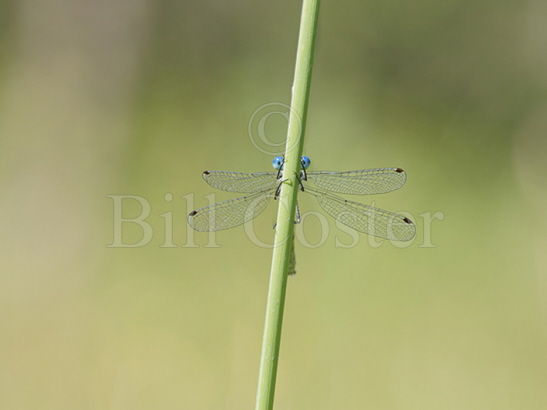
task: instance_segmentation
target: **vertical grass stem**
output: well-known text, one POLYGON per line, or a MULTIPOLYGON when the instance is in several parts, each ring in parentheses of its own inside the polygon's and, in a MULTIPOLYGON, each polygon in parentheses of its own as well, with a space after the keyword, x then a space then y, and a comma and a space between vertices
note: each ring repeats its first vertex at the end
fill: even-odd
POLYGON ((291 106, 283 172, 284 180, 279 199, 279 204, 267 304, 256 404, 256 410, 269 410, 273 408, 274 396, 279 354, 284 305, 289 265, 291 258, 296 201, 298 190, 298 181, 297 176, 300 170, 300 158, 302 153, 310 88, 314 50, 320 0, 304 0, 303 5, 298 43, 295 73, 292 91, 291 106))

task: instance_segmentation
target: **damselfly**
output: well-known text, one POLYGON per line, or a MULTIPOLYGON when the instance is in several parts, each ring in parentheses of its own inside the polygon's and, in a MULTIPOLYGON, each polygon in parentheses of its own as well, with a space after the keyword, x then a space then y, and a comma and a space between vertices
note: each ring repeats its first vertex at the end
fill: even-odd
MULTIPOLYGON (((367 205, 346 200, 334 194, 365 195, 386 193, 401 188, 406 180, 406 173, 400 168, 384 168, 341 172, 319 171, 306 171, 312 162, 304 155, 301 159, 301 169, 299 177, 299 187, 301 191, 313 195, 325 212, 340 222, 358 231, 389 240, 408 241, 414 237, 416 229, 412 221, 404 216, 367 205), (309 181, 313 182, 314 186, 308 185, 309 181)), ((272 163, 277 172, 247 173, 220 171, 205 171, 202 176, 208 184, 215 188, 229 192, 246 193, 250 195, 228 200, 192 211, 188 216, 188 224, 197 231, 217 231, 233 228, 251 220, 264 211, 271 199, 278 197, 283 181, 283 157, 276 157, 272 163)), ((297 211, 297 223, 299 219, 297 211)))

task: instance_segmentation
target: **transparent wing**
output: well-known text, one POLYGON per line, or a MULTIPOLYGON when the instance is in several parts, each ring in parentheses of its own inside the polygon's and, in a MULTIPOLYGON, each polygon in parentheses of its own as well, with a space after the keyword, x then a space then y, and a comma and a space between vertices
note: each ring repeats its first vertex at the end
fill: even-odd
POLYGON ((236 198, 218 203, 192 211, 188 216, 188 223, 195 231, 216 231, 228 229, 241 225, 251 220, 264 211, 274 193, 266 191, 249 196, 236 198))
POLYGON ((277 172, 251 173, 243 173, 223 171, 205 171, 202 176, 208 184, 215 188, 225 191, 243 193, 254 193, 269 190, 278 186, 277 176, 277 172))
POLYGON ((379 169, 359 170, 355 171, 341 172, 317 171, 307 172, 307 178, 313 182, 319 187, 327 191, 336 193, 356 195, 378 194, 385 193, 398 189, 403 186, 406 180, 406 174, 401 168, 381 168, 379 169))
POLYGON ((412 221, 404 216, 366 205, 346 200, 331 194, 321 192, 313 189, 307 188, 305 192, 307 192, 315 196, 320 206, 331 216, 342 223, 358 231, 374 236, 390 240, 407 241, 414 237, 416 230, 415 226, 412 221))

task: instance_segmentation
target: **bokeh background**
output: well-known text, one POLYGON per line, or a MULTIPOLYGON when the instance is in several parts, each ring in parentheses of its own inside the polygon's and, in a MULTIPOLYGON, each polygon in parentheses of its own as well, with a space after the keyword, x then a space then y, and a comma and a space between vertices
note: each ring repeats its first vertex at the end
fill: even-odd
MULTIPOLYGON (((0 407, 4 409, 249 409, 254 403, 272 249, 255 245, 242 227, 211 235, 190 232, 185 217, 191 209, 207 205, 213 190, 201 178, 202 170, 268 171, 274 154, 255 149, 247 131, 253 113, 265 104, 290 102, 301 2, 131 0, 69 1, 0 1, 0 407), (114 201, 109 195, 138 195, 148 202, 153 239, 145 247, 114 248, 114 201), (174 247, 166 246, 165 221, 171 218, 174 247)), ((315 248, 296 243, 298 274, 289 280, 275 405, 281 409, 547 409, 547 256, 547 178, 547 4, 542 1, 355 1, 322 3, 304 153, 312 158, 312 169, 343 170, 382 167, 403 167, 410 176, 404 188, 388 195, 352 199, 411 215, 419 229, 415 241, 402 247, 360 236, 358 245, 344 249, 353 239, 331 221, 325 244, 315 248)), ((254 224, 258 239, 273 242, 274 203, 254 224)), ((287 125, 279 114, 267 121, 268 138, 281 142, 287 125)), ((310 216, 303 224, 307 242, 318 244, 321 234, 318 216, 310 216)), ((143 235, 141 227, 127 222, 123 234, 124 243, 138 243, 143 235)), ((139 202, 126 199, 122 214, 129 218, 141 214, 139 202)), ((301 198, 301 212, 320 212, 313 198, 301 198)), ((216 192, 216 201, 237 196, 216 192)))

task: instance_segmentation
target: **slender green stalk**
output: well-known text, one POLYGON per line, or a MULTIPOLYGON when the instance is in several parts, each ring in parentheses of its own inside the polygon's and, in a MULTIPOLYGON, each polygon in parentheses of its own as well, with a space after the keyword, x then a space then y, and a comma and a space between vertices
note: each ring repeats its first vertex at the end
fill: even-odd
POLYGON ((283 174, 284 180, 279 199, 279 205, 268 296, 267 307, 256 403, 256 410, 271 410, 273 406, 285 296, 289 266, 291 258, 296 201, 299 183, 297 177, 300 170, 300 158, 302 153, 311 78, 314 49, 320 0, 304 0, 302 12, 292 96, 283 174))

